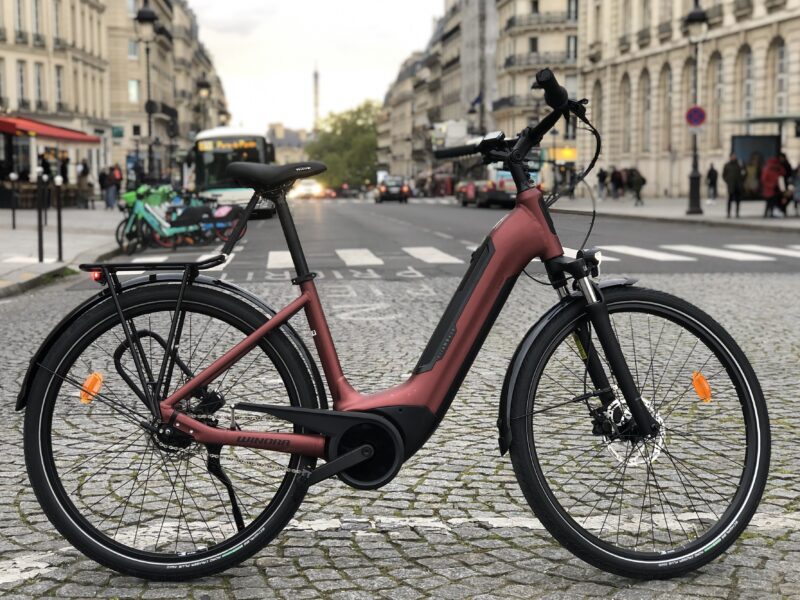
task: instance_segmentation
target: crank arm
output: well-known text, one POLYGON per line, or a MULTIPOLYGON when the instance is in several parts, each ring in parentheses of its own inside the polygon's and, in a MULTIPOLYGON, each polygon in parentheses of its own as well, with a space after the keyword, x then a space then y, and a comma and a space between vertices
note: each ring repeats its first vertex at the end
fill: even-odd
POLYGON ((344 454, 339 457, 316 468, 308 474, 306 481, 308 486, 318 483, 334 476, 341 472, 360 464, 370 459, 374 454, 374 448, 370 445, 366 444, 344 454))

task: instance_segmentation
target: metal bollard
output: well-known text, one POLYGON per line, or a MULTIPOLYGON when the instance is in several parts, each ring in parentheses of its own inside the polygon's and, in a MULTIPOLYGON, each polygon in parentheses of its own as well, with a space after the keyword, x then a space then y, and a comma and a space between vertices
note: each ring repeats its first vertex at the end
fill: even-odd
POLYGON ((44 187, 43 176, 39 172, 37 179, 36 197, 37 217, 38 254, 38 263, 44 263, 43 235, 43 223, 42 219, 44 187))
POLYGON ((63 179, 59 174, 54 178, 56 201, 57 223, 57 241, 58 257, 57 259, 59 263, 63 262, 63 248, 62 225, 62 210, 61 187, 63 183, 63 179))
POLYGON ((16 172, 11 172, 9 175, 9 179, 12 184, 12 229, 16 229, 16 211, 18 203, 19 185, 18 181, 19 177, 16 172))

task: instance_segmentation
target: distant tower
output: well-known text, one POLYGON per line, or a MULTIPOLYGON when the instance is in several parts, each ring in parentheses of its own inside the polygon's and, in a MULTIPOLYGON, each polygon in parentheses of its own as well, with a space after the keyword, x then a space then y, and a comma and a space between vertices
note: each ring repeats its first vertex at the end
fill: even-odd
POLYGON ((319 126, 319 74, 316 64, 313 74, 314 115, 313 130, 316 131, 319 126))

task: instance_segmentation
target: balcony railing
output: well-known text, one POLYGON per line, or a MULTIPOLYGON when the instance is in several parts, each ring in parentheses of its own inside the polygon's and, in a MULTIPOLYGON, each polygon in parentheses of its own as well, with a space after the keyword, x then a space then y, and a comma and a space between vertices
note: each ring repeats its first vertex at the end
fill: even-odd
POLYGON ((67 46, 67 41, 62 38, 58 37, 54 37, 53 40, 53 44, 54 50, 65 50, 67 46))
POLYGON ((649 45, 651 40, 651 30, 649 27, 645 27, 637 32, 637 42, 639 47, 643 48, 649 45))
POLYGON ((5 109, 9 107, 8 97, 0 96, 0 108, 5 109))
POLYGON ((447 105, 451 104, 460 103, 461 95, 460 91, 451 92, 443 95, 443 105, 447 105))
POLYGON ((786 4, 786 0, 765 0, 765 5, 767 10, 770 11, 776 10, 785 6, 786 4))
POLYGON ((706 13, 709 27, 713 27, 721 24, 723 20, 724 13, 722 4, 716 4, 706 9, 706 13))
POLYGON ((28 32, 20 30, 15 30, 15 43, 20 44, 28 44, 28 32))
POLYGON ((525 67, 532 67, 560 65, 571 65, 576 63, 576 57, 568 55, 567 52, 544 52, 540 53, 521 54, 508 56, 505 61, 504 65, 505 69, 525 67))
POLYGON ((501 98, 492 103, 492 111, 499 111, 508 108, 531 108, 535 106, 536 102, 532 96, 522 95, 514 95, 501 98))
POLYGON ((67 113, 71 112, 71 111, 68 105, 64 102, 60 101, 56 103, 56 111, 60 113, 67 113))
POLYGON ((5 27, 0 27, 0 42, 5 42, 7 38, 6 37, 6 31, 5 27))
POLYGON ((21 110, 29 110, 30 108, 30 100, 23 98, 19 98, 18 101, 18 109, 21 110))
POLYGON ((734 7, 734 13, 737 18, 743 18, 748 16, 752 14, 753 8, 753 4, 752 0, 735 0, 734 7))
POLYGON ((618 45, 620 52, 626 52, 630 50, 630 39, 627 34, 619 37, 618 41, 618 45))
POLYGON ((47 112, 48 106, 47 102, 45 100, 39 99, 40 100, 36 100, 36 110, 42 112, 47 112))
POLYGON ((563 11, 561 12, 551 12, 535 13, 520 15, 516 15, 509 18, 506 23, 506 30, 525 27, 548 25, 560 25, 564 24, 577 25, 577 20, 575 16, 563 11))
POLYGON ((658 37, 661 42, 671 39, 672 35, 672 25, 671 21, 665 21, 658 24, 658 37))
POLYGON ((39 33, 34 33, 33 38, 33 42, 34 46, 41 47, 45 47, 45 39, 43 35, 39 33))

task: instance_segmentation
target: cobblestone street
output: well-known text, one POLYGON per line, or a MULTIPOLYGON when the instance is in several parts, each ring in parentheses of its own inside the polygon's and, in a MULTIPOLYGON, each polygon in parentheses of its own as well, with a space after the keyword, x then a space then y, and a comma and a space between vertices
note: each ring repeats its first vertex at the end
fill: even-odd
MULTIPOLYGON (((255 557, 225 574, 184 584, 149 583, 114 573, 83 557, 52 529, 32 494, 25 471, 21 433, 22 413, 11 412, 29 358, 51 327, 89 292, 74 290, 75 278, 0 304, 3 372, 0 389, 11 420, 4 478, 0 484, 0 592, 7 597, 231 598, 456 598, 565 597, 612 596, 617 598, 788 597, 800 595, 800 506, 800 486, 796 474, 800 451, 795 441, 793 403, 799 397, 796 292, 800 284, 797 275, 719 274, 642 275, 641 284, 685 297, 716 317, 733 335, 753 363, 768 402, 773 432, 773 455, 770 479, 760 509, 747 531, 727 554, 692 575, 667 581, 639 582, 613 576, 590 567, 559 546, 534 518, 519 489, 508 457, 500 458, 497 445, 497 401, 508 361, 524 331, 516 323, 531 325, 554 300, 552 292, 522 277, 440 428, 391 484, 375 492, 357 492, 334 479, 312 488, 291 526, 255 557)), ((346 373, 357 390, 368 391, 397 384, 409 373, 458 282, 458 278, 447 276, 412 282, 321 281, 319 285, 346 373)), ((286 284, 247 285, 277 306, 289 301, 294 290, 286 284)))

